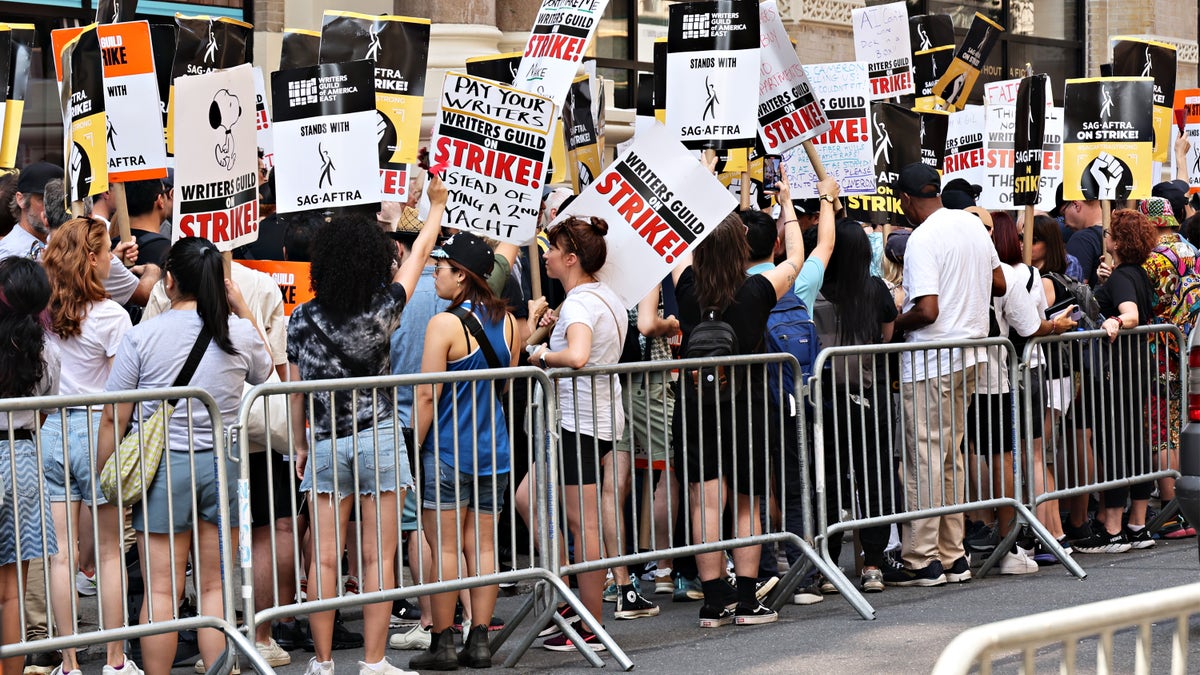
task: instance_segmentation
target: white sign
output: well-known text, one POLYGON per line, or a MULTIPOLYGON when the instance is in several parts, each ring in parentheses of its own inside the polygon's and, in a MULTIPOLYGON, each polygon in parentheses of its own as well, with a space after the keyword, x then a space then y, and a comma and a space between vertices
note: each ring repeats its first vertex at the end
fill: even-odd
POLYGON ((254 111, 255 92, 251 65, 244 64, 231 69, 215 70, 205 74, 179 77, 175 81, 174 134, 176 163, 173 220, 173 240, 193 236, 209 239, 223 252, 255 241, 258 236, 258 178, 254 111))
MULTIPOLYGON (((978 205, 989 210, 1011 210, 1019 208, 1013 202, 1015 110, 1015 106, 986 106, 984 147, 985 165, 981 183, 983 190, 978 200, 978 205)), ((1035 208, 1049 212, 1055 205, 1055 191, 1063 176, 1062 152, 1063 117, 1062 108, 1050 107, 1046 111, 1042 161, 1039 188, 1039 200, 1035 208)))
POLYGON ((781 154, 830 129, 828 120, 815 99, 811 86, 780 17, 775 0, 768 0, 759 5, 761 44, 761 60, 758 116, 760 136, 767 155, 781 154))
POLYGON ((451 72, 446 74, 430 145, 430 162, 434 171, 444 170, 443 179, 450 191, 443 225, 521 245, 534 237, 551 144, 550 133, 556 117, 554 103, 549 99, 481 78, 451 72))
POLYGON ((963 110, 951 114, 948 123, 946 147, 946 155, 944 160, 943 185, 956 178, 961 178, 974 185, 983 185, 985 166, 984 134, 985 130, 985 111, 983 106, 969 105, 963 110))
MULTIPOLYGON (((806 70, 819 104, 828 117, 831 129, 812 140, 827 175, 836 179, 844 194, 876 194, 876 181, 871 128, 869 121, 869 84, 866 65, 860 61, 809 65, 806 70)), ((806 153, 801 147, 784 155, 785 165, 794 199, 813 198, 818 197, 817 178, 806 153)))
POLYGON ((109 182, 124 182, 165 177, 167 164, 159 102, 158 85, 153 61, 149 24, 144 21, 126 23, 104 24, 97 27, 103 64, 105 109, 107 118, 106 141, 108 148, 109 182))
POLYGON ((669 273, 683 254, 695 248, 737 205, 737 201, 705 167, 662 126, 657 125, 639 135, 630 149, 611 164, 554 222, 572 215, 603 218, 610 228, 605 238, 608 254, 606 263, 596 276, 614 290, 628 308, 633 307, 669 273))
POLYGON ((512 85, 518 89, 550 98, 558 107, 562 105, 591 39, 604 14, 608 0, 543 0, 524 50, 512 85))
MULTIPOLYGON (((999 105, 1015 106, 1017 94, 1021 79, 1013 79, 986 83, 984 93, 984 104, 988 106, 999 105)), ((1047 77, 1045 99, 1047 108, 1053 107, 1052 83, 1047 77)))
POLYGON ((909 20, 905 1, 856 9, 851 12, 855 47, 855 60, 867 63, 870 80, 872 100, 888 99, 915 92, 912 71, 912 53, 909 32, 909 20))
POLYGON ((274 146, 270 114, 263 73, 260 67, 254 66, 254 73, 256 98, 255 115, 258 148, 263 151, 263 160, 264 168, 269 170, 275 166, 274 146))

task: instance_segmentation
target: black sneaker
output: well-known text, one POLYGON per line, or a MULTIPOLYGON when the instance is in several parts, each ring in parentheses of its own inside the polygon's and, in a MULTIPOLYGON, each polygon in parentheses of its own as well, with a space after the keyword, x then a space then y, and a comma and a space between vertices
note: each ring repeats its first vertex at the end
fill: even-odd
POLYGON ((1129 551, 1132 547, 1124 532, 1116 534, 1109 534, 1105 531, 1083 539, 1072 541, 1071 545, 1074 552, 1087 554, 1104 553, 1121 553, 1129 551))
POLYGON ((406 599, 402 598, 393 602, 393 608, 389 623, 389 628, 408 628, 419 623, 421 618, 421 611, 419 606, 406 599))
POLYGON ((734 620, 734 610, 727 607, 712 607, 706 604, 700 608, 699 617, 699 627, 704 628, 715 628, 731 624, 734 620))
POLYGON ((886 585, 906 587, 910 586, 925 587, 943 586, 948 582, 940 561, 934 560, 922 569, 911 569, 901 565, 889 566, 884 569, 884 581, 886 585))
POLYGON ((1088 522, 1085 521, 1083 525, 1077 527, 1072 525, 1068 520, 1064 520, 1063 526, 1065 538, 1072 542, 1078 540, 1085 540, 1093 536, 1093 532, 1088 522))
POLYGON ((966 548, 982 553, 991 553, 999 543, 998 529, 996 524, 984 524, 980 523, 969 528, 970 530, 964 538, 964 544, 966 548))
POLYGON ((735 611, 734 621, 736 625, 753 625, 771 623, 778 621, 778 614, 760 603, 756 606, 752 607, 746 607, 739 605, 735 611))
POLYGON ((657 616, 660 612, 660 608, 655 604, 645 599, 632 584, 620 586, 614 613, 615 619, 633 619, 657 616))
MULTIPOLYGON (((332 650, 358 649, 363 647, 364 639, 362 634, 353 632, 346 627, 339 611, 335 616, 332 638, 332 650)), ((306 641, 304 647, 305 651, 310 652, 315 651, 311 637, 311 627, 306 625, 306 641)))
POLYGON ((272 627, 272 637, 279 646, 286 651, 292 651, 300 649, 306 644, 307 639, 307 635, 304 624, 299 620, 294 620, 289 622, 276 622, 272 627))
POLYGON ((1133 549, 1145 549, 1153 547, 1157 544, 1149 531, 1148 527, 1143 526, 1140 530, 1135 531, 1128 527, 1125 527, 1124 534, 1133 549))
POLYGON ((945 577, 947 582, 954 583, 962 583, 969 582, 972 578, 968 560, 965 556, 956 559, 951 567, 945 571, 945 577))
MULTIPOLYGON (((573 624, 579 622, 580 618, 571 606, 564 604, 555 611, 567 622, 573 624)), ((538 635, 539 638, 547 638, 558 634, 562 632, 557 623, 551 621, 538 635)))

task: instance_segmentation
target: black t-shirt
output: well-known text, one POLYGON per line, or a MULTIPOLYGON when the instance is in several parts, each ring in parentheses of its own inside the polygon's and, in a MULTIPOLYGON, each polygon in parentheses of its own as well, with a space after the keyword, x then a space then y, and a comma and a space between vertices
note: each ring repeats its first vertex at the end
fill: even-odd
POLYGON ((1104 251, 1103 242, 1103 227, 1098 225, 1075 231, 1066 244, 1066 252, 1076 257, 1079 262, 1086 281, 1094 290, 1099 284, 1097 273, 1097 269, 1104 251))
MULTIPOLYGON (((732 326, 738 337, 739 345, 739 354, 744 355, 763 352, 765 330, 768 317, 777 300, 775 290, 770 281, 759 273, 747 278, 735 294, 733 302, 723 311, 722 319, 732 326)), ((702 319, 702 311, 695 294, 695 281, 694 268, 690 267, 681 274, 675 289, 675 296, 679 312, 678 318, 683 332, 682 350, 686 353, 689 336, 702 319)))
POLYGON ((1143 268, 1139 264, 1123 263, 1115 268, 1108 280, 1095 291, 1095 297, 1099 305, 1101 313, 1104 317, 1118 317, 1120 313, 1119 305, 1126 302, 1135 302, 1138 308, 1139 325, 1147 325, 1154 316, 1154 302, 1151 284, 1143 268))
MULTIPOLYGON (((881 278, 872 276, 865 291, 866 298, 852 298, 849 302, 865 302, 874 307, 875 323, 880 324, 893 322, 899 316, 893 297, 886 284, 881 278)), ((833 334, 827 343, 825 335, 822 335, 822 348, 836 346, 843 346, 839 329, 837 333, 833 334)), ((874 341, 858 344, 877 344, 882 342, 880 334, 874 341)))
MULTIPOLYGON (((157 232, 152 232, 135 229, 131 229, 131 234, 138 247, 138 255, 137 264, 153 264, 160 267, 164 266, 172 244, 170 239, 157 232)), ((119 238, 114 238, 112 243, 114 247, 120 242, 119 238)))

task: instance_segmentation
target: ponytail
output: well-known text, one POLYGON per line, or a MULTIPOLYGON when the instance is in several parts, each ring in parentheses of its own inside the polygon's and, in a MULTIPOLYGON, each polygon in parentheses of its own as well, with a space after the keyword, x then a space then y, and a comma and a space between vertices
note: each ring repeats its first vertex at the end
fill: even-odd
POLYGON ((234 355, 238 353, 234 347, 230 338, 228 324, 230 311, 224 281, 223 265, 220 253, 212 243, 205 239, 194 237, 187 237, 179 240, 173 245, 168 255, 165 271, 172 274, 180 294, 194 299, 197 304, 197 314, 217 345, 228 354, 234 355))
POLYGON ((46 324, 47 318, 44 311, 50 299, 51 289, 46 273, 36 262, 25 258, 10 257, 0 261, 0 335, 4 336, 0 343, 0 398, 12 398, 32 395, 46 372, 43 357, 46 324))

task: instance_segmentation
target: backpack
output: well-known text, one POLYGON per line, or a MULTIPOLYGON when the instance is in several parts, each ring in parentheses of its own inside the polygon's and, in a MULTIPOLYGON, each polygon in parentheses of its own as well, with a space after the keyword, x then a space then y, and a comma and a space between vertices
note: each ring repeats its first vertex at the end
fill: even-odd
MULTIPOLYGON (((688 339, 688 344, 683 355, 685 359, 712 357, 734 356, 739 353, 739 342, 738 337, 732 326, 723 320, 723 314, 713 307, 704 311, 702 320, 692 331, 688 339)), ((733 400, 741 383, 740 379, 730 378, 727 367, 720 366, 713 368, 689 368, 684 372, 685 381, 689 383, 701 402, 711 403, 717 401, 727 402, 733 400)))
POLYGON ((1168 260, 1180 277, 1169 301, 1169 314, 1165 319, 1170 323, 1181 328, 1186 338, 1190 333, 1191 328, 1200 312, 1200 276, 1195 268, 1189 269, 1170 246, 1157 247, 1153 252, 1161 255, 1168 260))
MULTIPOLYGON (((803 381, 807 381, 812 374, 813 365, 821 348, 821 342, 817 328, 805 304, 791 291, 778 300, 767 319, 765 338, 766 351, 770 353, 787 353, 795 357, 801 368, 803 381)), ((785 397, 794 392, 795 374, 790 363, 770 363, 767 367, 769 393, 773 402, 779 405, 781 391, 785 397)))
MULTIPOLYGON (((1081 313, 1078 323, 1083 330, 1093 330, 1098 329, 1101 323, 1100 308, 1092 290, 1087 284, 1080 282, 1056 272, 1048 272, 1044 275, 1052 279, 1064 288, 1071 298, 1071 303, 1077 305, 1081 313)), ((1056 297, 1056 306, 1060 304, 1056 297)))

